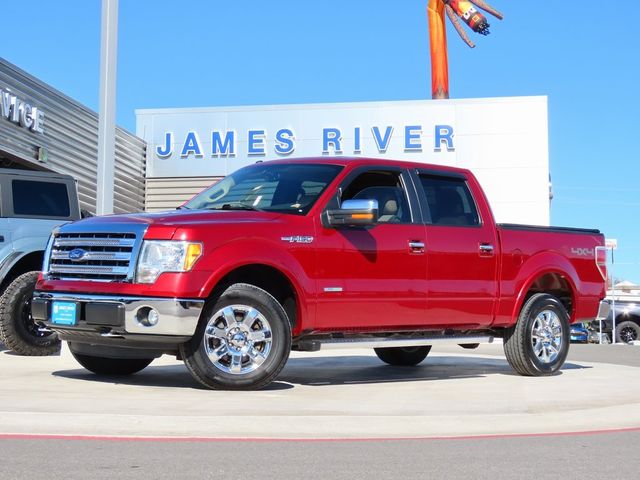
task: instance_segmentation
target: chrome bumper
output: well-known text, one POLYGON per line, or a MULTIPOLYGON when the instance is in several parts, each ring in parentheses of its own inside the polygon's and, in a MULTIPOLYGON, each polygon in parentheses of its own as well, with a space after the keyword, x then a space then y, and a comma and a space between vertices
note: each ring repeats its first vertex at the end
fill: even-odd
POLYGON ((608 302, 604 301, 600 301, 597 315, 595 319, 596 321, 605 320, 610 314, 611 310, 611 306, 608 302))
POLYGON ((32 303, 32 313, 34 321, 43 323, 50 328, 70 331, 77 330, 99 331, 105 334, 137 334, 183 336, 192 336, 195 332, 202 309, 204 305, 204 300, 144 297, 127 297, 43 292, 35 291, 32 303), (52 307, 54 301, 74 302, 77 306, 77 322, 73 325, 53 324, 51 316, 52 307), (142 317, 141 313, 150 309, 156 310, 159 319, 155 325, 145 325, 138 320, 142 317))

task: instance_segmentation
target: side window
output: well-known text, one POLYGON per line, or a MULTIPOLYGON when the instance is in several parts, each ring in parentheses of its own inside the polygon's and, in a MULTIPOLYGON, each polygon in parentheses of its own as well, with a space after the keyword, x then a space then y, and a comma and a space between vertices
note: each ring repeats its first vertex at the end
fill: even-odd
POLYGON ((411 215, 407 198, 406 193, 404 189, 398 172, 378 171, 368 171, 357 176, 343 191, 341 201, 352 199, 374 199, 378 201, 378 223, 411 223, 411 215))
POLYGON ((70 208, 66 183, 61 183, 45 182, 25 180, 12 180, 12 187, 13 209, 15 215, 41 216, 48 217, 70 217, 70 208))
POLYGON ((475 203, 467 185, 463 179, 436 176, 426 175, 420 175, 420 179, 425 193, 428 206, 431 217, 431 224, 436 225, 459 226, 475 226, 479 225, 479 218, 475 203))

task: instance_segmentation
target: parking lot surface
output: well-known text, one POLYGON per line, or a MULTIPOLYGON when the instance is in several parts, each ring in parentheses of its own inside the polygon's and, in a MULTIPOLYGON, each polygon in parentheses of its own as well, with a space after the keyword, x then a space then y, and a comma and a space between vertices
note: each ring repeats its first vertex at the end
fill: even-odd
POLYGON ((640 354, 638 347, 608 346, 610 355, 631 359, 626 365, 580 360, 600 346, 577 346, 559 375, 548 377, 522 377, 514 374, 501 354, 501 345, 488 345, 472 351, 436 348, 419 367, 403 368, 386 366, 369 350, 352 350, 339 356, 332 353, 294 353, 278 380, 266 390, 251 392, 206 391, 193 380, 182 363, 168 357, 159 358, 141 373, 128 377, 110 377, 91 374, 78 365, 67 350, 55 357, 20 357, 6 351, 0 352, 0 433, 105 436, 316 439, 339 438, 410 438, 569 432, 622 429, 640 427, 640 369, 633 364, 640 354))

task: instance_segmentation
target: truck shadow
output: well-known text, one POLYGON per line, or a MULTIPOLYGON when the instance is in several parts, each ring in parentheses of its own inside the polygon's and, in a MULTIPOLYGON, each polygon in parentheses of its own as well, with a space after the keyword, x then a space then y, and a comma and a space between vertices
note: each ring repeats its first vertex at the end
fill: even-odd
MULTIPOLYGON (((440 356, 428 358, 419 365, 411 367, 388 366, 375 357, 365 356, 341 357, 297 358, 289 361, 278 380, 300 385, 313 386, 407 382, 418 382, 457 379, 480 378, 498 375, 519 376, 508 364, 506 360, 480 357, 440 356)), ((581 365, 565 363, 562 370, 589 368, 581 365)), ((555 375, 563 375, 561 370, 555 375)))
MULTIPOLYGON (((290 358, 277 380, 263 390, 270 391, 291 389, 297 386, 311 386, 315 387, 345 385, 419 382, 457 379, 480 378, 498 375, 519 376, 511 368, 505 360, 479 357, 439 356, 427 359, 416 367, 397 367, 384 364, 375 357, 366 356, 290 358)), ((105 383, 139 386, 206 389, 193 379, 183 364, 155 366, 152 364, 140 373, 128 377, 92 374, 83 368, 55 371, 52 375, 66 378, 105 383)), ((562 370, 592 368, 572 363, 565 363, 562 370)))

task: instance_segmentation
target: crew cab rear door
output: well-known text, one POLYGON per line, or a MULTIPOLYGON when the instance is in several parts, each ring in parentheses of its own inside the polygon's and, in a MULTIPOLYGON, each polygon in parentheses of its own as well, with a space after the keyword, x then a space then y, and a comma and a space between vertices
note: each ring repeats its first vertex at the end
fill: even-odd
MULTIPOLYGON (((468 179, 462 173, 425 170, 416 171, 414 176, 422 208, 426 231, 427 291, 427 318, 430 325, 456 328, 486 326, 492 323, 498 290, 497 273, 498 241, 493 217, 484 199, 475 199, 468 179)), ((475 183, 475 189, 480 187, 475 183)))

